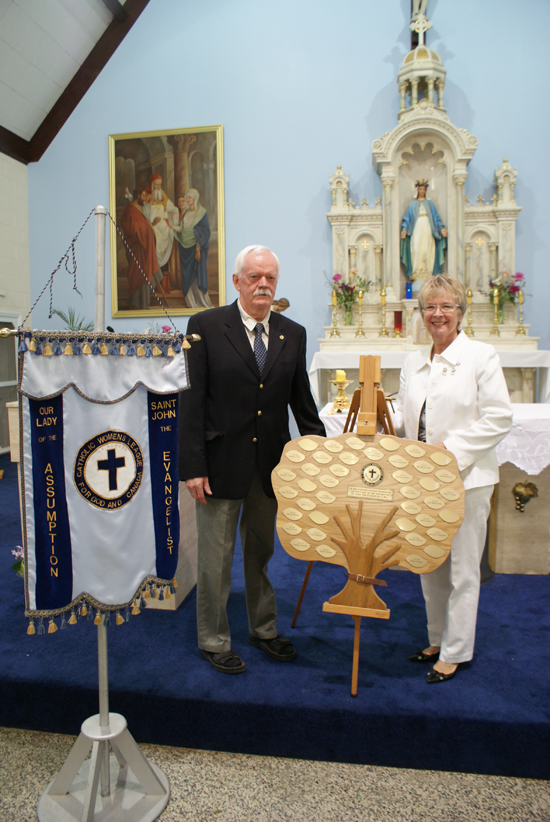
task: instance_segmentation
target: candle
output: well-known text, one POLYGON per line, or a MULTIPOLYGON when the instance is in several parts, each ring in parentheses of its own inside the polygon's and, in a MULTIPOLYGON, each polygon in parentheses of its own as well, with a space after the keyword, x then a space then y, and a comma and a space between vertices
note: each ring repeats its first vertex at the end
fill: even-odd
POLYGON ((360 290, 358 296, 358 302, 359 306, 362 306, 363 298, 363 292, 364 291, 360 290))
POLYGON ((467 294, 467 299, 468 305, 471 305, 472 301, 472 293, 471 289, 468 289, 467 294))
POLYGON ((382 290, 380 293, 381 301, 381 305, 384 306, 385 306, 386 302, 386 293, 384 289, 382 289, 382 290))
POLYGON ((395 311, 394 312, 394 331, 400 333, 402 330, 402 312, 401 310, 397 310, 395 311))
POLYGON ((333 289, 332 296, 332 305, 335 307, 337 304, 337 300, 336 289, 333 289))
POLYGON ((336 381, 339 382, 345 382, 346 380, 346 372, 343 370, 336 370, 336 381))
POLYGON ((522 305, 524 300, 523 297, 523 293, 521 289, 520 289, 518 293, 519 295, 519 304, 522 305))

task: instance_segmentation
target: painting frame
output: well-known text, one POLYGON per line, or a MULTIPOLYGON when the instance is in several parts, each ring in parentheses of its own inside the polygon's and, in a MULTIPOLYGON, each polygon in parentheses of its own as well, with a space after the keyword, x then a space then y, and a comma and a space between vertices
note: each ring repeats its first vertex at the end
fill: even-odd
POLYGON ((147 317, 152 319, 166 316, 163 307, 170 316, 189 316, 206 309, 226 305, 223 140, 223 125, 215 125, 109 135, 109 184, 111 271, 112 317, 147 317), (157 299, 146 282, 142 270, 154 288, 157 299))

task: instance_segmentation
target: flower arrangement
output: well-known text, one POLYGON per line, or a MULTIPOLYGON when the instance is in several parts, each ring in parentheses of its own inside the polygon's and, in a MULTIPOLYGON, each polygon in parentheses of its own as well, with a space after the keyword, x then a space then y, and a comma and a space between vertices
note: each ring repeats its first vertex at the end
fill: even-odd
POLYGON ((332 293, 335 297, 336 301, 336 306, 344 309, 344 320, 345 324, 352 324, 353 320, 352 306, 357 303, 360 292, 367 292, 371 282, 357 276, 357 268, 350 268, 350 282, 343 282, 343 276, 339 273, 335 273, 332 278, 328 283, 332 293))
POLYGON ((491 304, 495 305, 495 297, 498 297, 498 319, 499 323, 504 323, 504 309, 507 302, 511 303, 515 305, 519 294, 525 284, 525 279, 524 274, 520 272, 510 275, 508 271, 504 270, 493 280, 490 280, 490 300, 491 304), (497 289, 497 294, 494 293, 497 289))
POLYGON ((16 550, 12 550, 12 554, 16 559, 12 566, 13 569, 19 576, 24 577, 24 551, 22 546, 16 546, 16 550))

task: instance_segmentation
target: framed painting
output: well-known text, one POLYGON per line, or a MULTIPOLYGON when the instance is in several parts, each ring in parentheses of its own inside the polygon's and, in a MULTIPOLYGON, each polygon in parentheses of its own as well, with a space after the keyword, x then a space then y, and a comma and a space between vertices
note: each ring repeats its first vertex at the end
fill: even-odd
POLYGON ((111 222, 111 284, 113 317, 154 317, 164 315, 161 304, 171 316, 194 314, 200 310, 225 304, 225 261, 223 172, 223 131, 221 125, 181 129, 109 135, 110 211, 116 226, 111 222))

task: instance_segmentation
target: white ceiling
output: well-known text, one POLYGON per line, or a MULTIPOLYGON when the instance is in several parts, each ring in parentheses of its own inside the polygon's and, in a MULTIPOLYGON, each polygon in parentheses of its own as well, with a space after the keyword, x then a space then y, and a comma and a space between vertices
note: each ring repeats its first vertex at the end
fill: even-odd
MULTIPOLYGON (((114 18, 103 0, 0 0, 0 125, 27 141, 30 140, 48 113, 114 18)), ((125 0, 118 0, 124 6, 125 0)))

